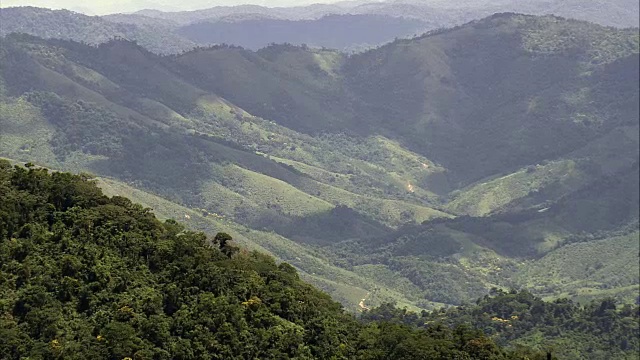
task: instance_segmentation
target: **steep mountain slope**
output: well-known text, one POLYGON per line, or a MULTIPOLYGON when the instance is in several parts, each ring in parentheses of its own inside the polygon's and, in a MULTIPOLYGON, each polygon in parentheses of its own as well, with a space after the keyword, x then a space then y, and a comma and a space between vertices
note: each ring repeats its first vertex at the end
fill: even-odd
MULTIPOLYGON (((596 239, 607 239, 622 235, 637 239, 638 199, 638 87, 636 81, 619 81, 626 76, 638 78, 638 30, 620 32, 622 48, 600 42, 597 50, 583 45, 585 37, 609 38, 608 30, 583 23, 560 21, 556 18, 534 18, 507 14, 500 15, 457 29, 409 41, 401 41, 352 58, 346 66, 353 66, 352 88, 364 95, 372 109, 360 111, 379 121, 365 128, 385 127, 405 144, 444 166, 452 186, 461 188, 449 194, 448 210, 463 216, 456 219, 429 223, 375 239, 346 242, 331 250, 356 270, 381 279, 392 278, 387 284, 442 302, 461 301, 468 292, 481 292, 492 284, 506 285, 505 280, 522 271, 522 259, 536 259, 545 254, 552 257, 577 248, 562 249, 565 242, 579 241, 587 243, 594 237, 572 235, 599 232, 596 239), (446 277, 458 286, 437 289, 432 283, 446 277), (566 29, 564 36, 553 36, 566 29)), ((587 297, 609 292, 608 280, 579 285, 563 284, 567 292, 587 297)), ((524 275, 509 286, 535 286, 540 294, 550 294, 557 289, 555 279, 542 285, 524 275)), ((619 297, 634 301, 639 279, 635 275, 620 288, 619 297)), ((634 274, 639 270, 633 266, 606 273, 614 278, 615 273, 634 274)), ((596 244, 585 244, 586 252, 596 244)))
POLYGON ((273 359, 292 358, 323 359, 333 358, 364 359, 375 357, 417 359, 435 356, 443 358, 481 356, 487 359, 517 359, 527 355, 540 359, 542 355, 523 350, 509 351, 499 347, 477 329, 442 327, 429 332, 386 322, 362 323, 343 311, 329 296, 302 282, 294 268, 258 252, 248 252, 232 245, 229 234, 219 232, 210 243, 204 234, 187 231, 174 220, 160 221, 147 209, 121 196, 108 197, 84 177, 58 172, 50 174, 44 169, 13 167, 0 159, 0 291, 2 295, 0 325, 0 355, 3 359, 44 358, 144 359, 214 359, 247 358, 273 359))
POLYGON ((439 162, 451 170, 452 180, 463 184, 497 173, 502 169, 515 168, 559 156, 585 145, 596 137, 623 125, 638 126, 637 92, 627 83, 616 81, 623 74, 637 74, 638 30, 615 31, 585 23, 566 21, 551 17, 536 17, 502 14, 457 29, 412 40, 395 42, 378 50, 353 57, 347 65, 346 75, 352 88, 364 97, 368 107, 359 110, 369 118, 369 129, 383 127, 406 140, 405 144, 439 162), (609 105, 607 112, 596 111, 609 105))
POLYGON ((404 144, 442 163, 451 170, 452 180, 463 184, 475 181, 504 169, 519 167, 571 152, 618 126, 637 124, 637 92, 628 83, 617 81, 622 74, 638 73, 636 64, 638 44, 637 30, 617 31, 578 22, 504 14, 455 30, 391 44, 380 49, 346 59, 336 56, 327 64, 298 49, 277 52, 278 46, 256 53, 237 51, 239 57, 231 60, 227 51, 199 51, 177 57, 194 72, 193 78, 204 77, 211 88, 250 112, 292 128, 308 132, 343 129, 362 134, 386 131, 390 136, 403 139, 404 144), (288 66, 275 70, 289 75, 278 91, 267 89, 275 83, 272 69, 290 60, 294 56, 310 64, 301 72, 292 73, 288 66), (226 60, 243 67, 243 77, 224 74, 226 60), (306 93, 294 88, 305 82, 306 93), (606 104, 610 108, 604 112, 595 111, 606 104), (590 39, 599 45, 583 46, 590 39), (260 75, 269 66, 270 75, 260 75))
POLYGON ((639 282, 633 268, 623 269, 629 280, 606 289, 605 276, 577 278, 540 286, 537 265, 572 252, 594 253, 601 242, 617 243, 637 233, 638 113, 638 29, 618 30, 560 18, 502 14, 456 28, 390 44, 358 55, 286 45, 272 46, 255 52, 231 46, 203 48, 176 56, 160 57, 129 41, 114 41, 95 47, 16 34, 2 39, 0 95, 0 155, 21 161, 34 161, 57 169, 92 172, 124 181, 132 186, 216 218, 225 218, 242 227, 274 234, 259 245, 288 260, 353 307, 369 290, 368 305, 394 299, 428 309, 434 302, 456 304, 485 294, 491 287, 526 286, 545 296, 572 292, 584 298, 606 292, 630 302, 639 282), (567 245, 581 241, 582 248, 567 245), (344 286, 357 278, 355 287, 344 286))
MULTIPOLYGON (((229 233, 233 238, 235 243, 249 250, 255 250, 273 257, 278 261, 284 261, 296 267, 302 279, 330 294, 334 300, 344 304, 345 310, 354 313, 361 310, 357 305, 360 299, 366 295, 369 289, 378 288, 378 296, 385 301, 390 301, 402 306, 414 308, 413 301, 406 299, 404 294, 386 287, 371 279, 359 275, 334 265, 329 260, 319 256, 316 251, 270 231, 264 231, 253 229, 234 221, 230 218, 218 213, 210 213, 204 209, 190 208, 165 199, 159 196, 132 186, 112 178, 96 177, 95 181, 97 186, 108 196, 123 196, 147 208, 152 209, 158 218, 162 220, 177 219, 189 229, 200 231, 212 236, 220 232, 229 233)), ((20 162, 9 159, 0 159, 9 161, 13 165, 24 165, 20 162)))

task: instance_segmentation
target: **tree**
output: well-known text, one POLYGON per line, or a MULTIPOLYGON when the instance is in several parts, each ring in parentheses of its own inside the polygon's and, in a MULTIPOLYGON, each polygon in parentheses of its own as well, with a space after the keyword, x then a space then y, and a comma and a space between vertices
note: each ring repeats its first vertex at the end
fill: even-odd
POLYGON ((214 238, 214 243, 218 244, 220 251, 230 258, 239 251, 239 248, 231 245, 228 243, 234 239, 228 234, 223 232, 219 232, 214 238))

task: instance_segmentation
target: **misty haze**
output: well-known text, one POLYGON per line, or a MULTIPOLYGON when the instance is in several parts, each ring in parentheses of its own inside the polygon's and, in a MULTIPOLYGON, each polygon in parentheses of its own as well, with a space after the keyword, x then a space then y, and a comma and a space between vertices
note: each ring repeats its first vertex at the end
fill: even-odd
POLYGON ((539 359, 637 359, 640 355, 640 161, 639 6, 637 0, 513 0, 261 1, 135 0, 131 1, 3 0, 0 9, 0 359, 539 359))

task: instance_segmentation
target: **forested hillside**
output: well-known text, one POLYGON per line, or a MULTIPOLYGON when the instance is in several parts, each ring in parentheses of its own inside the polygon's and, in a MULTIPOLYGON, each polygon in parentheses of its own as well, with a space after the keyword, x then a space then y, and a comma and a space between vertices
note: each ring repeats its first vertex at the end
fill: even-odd
POLYGON ((467 324, 477 328, 481 328, 498 343, 513 346, 533 347, 552 351, 559 359, 632 359, 637 357, 639 344, 639 306, 625 305, 621 307, 610 297, 581 306, 567 299, 559 299, 553 302, 545 302, 526 291, 518 292, 514 290, 507 292, 497 289, 492 289, 491 294, 477 300, 476 303, 437 311, 431 313, 425 312, 420 314, 396 308, 391 304, 386 304, 363 313, 362 319, 366 321, 388 321, 428 329, 441 324, 452 326, 467 324))
POLYGON ((156 205, 205 230, 232 227, 253 248, 263 248, 301 270, 301 274, 355 312, 367 306, 393 301, 415 309, 468 302, 487 294, 490 288, 524 288, 546 299, 566 296, 583 302, 609 295, 624 303, 636 302, 638 291, 638 29, 620 30, 563 18, 500 14, 452 29, 434 32, 351 56, 332 50, 276 44, 255 52, 231 45, 201 48, 179 55, 161 57, 132 42, 120 39, 96 46, 13 34, 0 39, 0 156, 73 172, 91 172, 103 177, 114 193, 127 192, 156 205))
POLYGON ((257 252, 248 252, 233 246, 229 234, 219 233, 209 242, 204 234, 187 231, 174 220, 159 222, 149 210, 123 197, 107 197, 86 177, 34 168, 32 164, 15 168, 2 159, 0 166, 0 358, 5 359, 43 358, 50 359, 227 359, 235 358, 286 359, 389 359, 463 358, 469 359, 544 359, 543 354, 521 349, 515 351, 502 349, 478 330, 462 326, 433 326, 426 330, 416 330, 406 325, 389 322, 359 323, 327 295, 302 282, 292 266, 257 252))

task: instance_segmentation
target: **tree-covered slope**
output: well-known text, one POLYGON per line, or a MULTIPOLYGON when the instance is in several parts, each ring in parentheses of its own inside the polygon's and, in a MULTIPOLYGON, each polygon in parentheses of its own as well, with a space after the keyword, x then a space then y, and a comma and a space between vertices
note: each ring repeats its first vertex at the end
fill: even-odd
POLYGON ((639 310, 637 305, 629 305, 619 306, 611 297, 581 305, 577 304, 567 299, 561 299, 551 302, 546 302, 526 291, 504 291, 493 289, 491 295, 478 299, 476 303, 429 313, 425 312, 419 314, 396 308, 390 303, 364 313, 362 319, 373 321, 387 320, 398 323, 411 324, 420 328, 429 328, 439 323, 445 323, 449 325, 471 324, 475 327, 481 328, 497 342, 514 347, 523 346, 549 351, 561 359, 632 359, 637 357, 639 329, 638 325, 639 310))
POLYGON ((436 33, 412 40, 398 41, 374 51, 352 57, 345 67, 345 77, 352 90, 362 96, 367 105, 357 110, 369 119, 365 129, 385 129, 404 139, 404 143, 449 168, 452 181, 465 183, 527 165, 558 157, 587 144, 618 126, 638 126, 638 91, 631 81, 619 81, 624 74, 634 77, 638 72, 638 29, 618 30, 552 17, 538 17, 509 14, 499 14, 455 29, 436 33))
POLYGON ((187 231, 175 221, 159 222, 149 210, 122 197, 105 197, 92 181, 66 173, 49 173, 44 169, 13 167, 6 161, 0 161, 0 313, 0 354, 3 359, 37 358, 76 359, 91 357, 97 359, 189 359, 272 358, 423 359, 428 358, 523 359, 525 352, 506 352, 478 331, 463 327, 452 329, 440 326, 426 331, 386 322, 362 324, 346 313, 327 295, 300 281, 295 269, 286 263, 276 264, 272 257, 232 247, 229 235, 219 232, 210 246, 204 234, 187 231))

